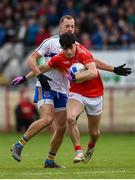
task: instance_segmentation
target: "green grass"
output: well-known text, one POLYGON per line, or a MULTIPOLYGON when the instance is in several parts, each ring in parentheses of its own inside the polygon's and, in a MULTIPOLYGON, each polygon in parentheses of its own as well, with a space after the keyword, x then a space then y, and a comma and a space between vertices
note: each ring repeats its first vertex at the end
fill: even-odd
MULTIPOLYGON (((70 140, 68 136, 66 136, 60 149, 57 156, 56 161, 66 167, 66 169, 43 169, 43 160, 46 158, 49 147, 49 143, 51 136, 43 133, 38 135, 34 138, 28 143, 23 151, 22 156, 23 160, 19 163, 12 159, 9 150, 12 144, 16 142, 21 136, 20 134, 6 134, 0 133, 0 178, 5 179, 66 179, 96 179, 96 178, 100 179, 102 178, 107 179, 111 178, 116 179, 128 179, 135 178, 135 134, 118 134, 114 135, 110 134, 102 134, 97 144, 94 154, 93 159, 89 163, 85 164, 82 163, 74 164, 72 162, 74 155, 74 151, 70 140)), ((84 148, 86 146, 88 138, 88 135, 81 135, 81 142, 84 148)))

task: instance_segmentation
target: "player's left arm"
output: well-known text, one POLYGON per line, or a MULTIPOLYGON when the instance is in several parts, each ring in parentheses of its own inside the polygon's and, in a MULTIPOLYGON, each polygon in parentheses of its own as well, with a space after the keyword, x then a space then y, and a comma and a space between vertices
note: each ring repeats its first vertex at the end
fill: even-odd
POLYGON ((75 77, 76 78, 76 82, 79 81, 77 82, 81 82, 94 79, 95 78, 98 76, 98 72, 96 66, 94 62, 89 62, 91 63, 85 64, 85 66, 87 70, 84 71, 80 73, 77 73, 75 77))
POLYGON ((127 64, 123 64, 119 66, 115 67, 105 63, 102 61, 98 59, 94 59, 96 66, 96 68, 107 71, 112 72, 118 75, 125 76, 127 76, 132 73, 132 69, 124 66, 127 64))
POLYGON ((102 61, 98 59, 94 59, 95 64, 97 69, 105 70, 111 72, 113 72, 114 68, 114 67, 110 65, 105 63, 102 61))

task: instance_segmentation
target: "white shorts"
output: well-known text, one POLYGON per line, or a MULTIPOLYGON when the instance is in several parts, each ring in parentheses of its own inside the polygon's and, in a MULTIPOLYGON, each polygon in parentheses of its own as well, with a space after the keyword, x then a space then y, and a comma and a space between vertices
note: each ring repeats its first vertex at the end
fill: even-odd
POLYGON ((78 93, 70 92, 69 95, 69 99, 75 99, 79 101, 80 103, 84 105, 85 111, 88 115, 98 115, 102 113, 103 109, 103 96, 101 96, 93 98, 86 97, 79 94, 78 93))

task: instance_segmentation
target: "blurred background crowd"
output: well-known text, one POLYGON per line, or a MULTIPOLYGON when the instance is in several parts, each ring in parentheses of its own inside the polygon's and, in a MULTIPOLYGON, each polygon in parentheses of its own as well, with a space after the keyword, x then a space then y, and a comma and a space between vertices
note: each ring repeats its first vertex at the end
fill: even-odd
POLYGON ((6 83, 6 79, 10 80, 15 76, 22 73, 26 73, 26 65, 24 59, 31 50, 39 45, 44 39, 48 38, 53 35, 58 34, 58 27, 60 18, 64 15, 68 14, 73 16, 76 20, 76 30, 77 40, 87 48, 92 50, 93 49, 99 50, 106 49, 130 49, 135 47, 135 1, 131 0, 101 0, 99 1, 93 0, 29 0, 1 0, 0 5, 0 80, 1 84, 6 83), (6 76, 5 80, 3 76, 3 71, 6 76))

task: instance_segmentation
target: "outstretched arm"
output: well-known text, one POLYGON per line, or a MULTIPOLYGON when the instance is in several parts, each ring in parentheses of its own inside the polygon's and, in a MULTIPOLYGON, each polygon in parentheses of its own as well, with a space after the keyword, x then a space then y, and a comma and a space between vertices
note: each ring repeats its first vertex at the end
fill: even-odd
MULTIPOLYGON (((26 80, 31 78, 36 77, 36 74, 32 71, 30 72, 24 76, 20 76, 15 78, 12 82, 13 85, 16 85, 24 83, 26 80)), ((39 68, 41 73, 44 73, 51 70, 51 68, 46 64, 42 64, 44 65, 39 65, 38 68, 39 68)))
MULTIPOLYGON (((49 67, 48 64, 44 63, 46 64, 40 65, 38 67, 39 69, 41 74, 47 72, 51 70, 52 68, 49 67)), ((36 77, 36 73, 35 73, 32 71, 29 72, 29 73, 25 75, 26 79, 30 79, 34 77, 36 77)))
POLYGON ((98 59, 94 59, 95 61, 96 67, 99 69, 115 73, 115 74, 123 76, 127 76, 132 73, 132 69, 130 68, 125 67, 126 64, 125 64, 115 67, 105 63, 102 61, 98 59))
POLYGON ((95 60, 96 68, 98 69, 105 70, 111 72, 113 72, 114 68, 114 66, 112 66, 108 64, 107 64, 102 61, 98 59, 93 59, 95 60))

